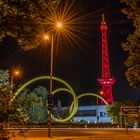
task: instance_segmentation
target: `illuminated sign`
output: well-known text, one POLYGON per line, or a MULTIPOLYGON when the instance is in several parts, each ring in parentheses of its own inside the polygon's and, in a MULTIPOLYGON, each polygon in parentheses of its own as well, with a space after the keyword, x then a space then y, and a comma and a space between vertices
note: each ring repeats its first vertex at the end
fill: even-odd
POLYGON ((121 110, 121 114, 124 115, 140 115, 140 106, 133 106, 131 107, 122 107, 121 110))

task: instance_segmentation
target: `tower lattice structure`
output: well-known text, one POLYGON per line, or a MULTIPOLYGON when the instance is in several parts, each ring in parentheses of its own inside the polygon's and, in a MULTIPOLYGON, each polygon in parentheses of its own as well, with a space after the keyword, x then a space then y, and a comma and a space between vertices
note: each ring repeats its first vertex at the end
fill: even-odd
POLYGON ((102 34, 102 77, 98 79, 98 81, 102 87, 102 97, 110 104, 114 103, 113 102, 112 89, 112 87, 115 81, 115 79, 110 76, 110 72, 109 57, 108 49, 107 36, 106 31, 107 33, 107 25, 103 14, 102 19, 101 26, 100 26, 102 34))

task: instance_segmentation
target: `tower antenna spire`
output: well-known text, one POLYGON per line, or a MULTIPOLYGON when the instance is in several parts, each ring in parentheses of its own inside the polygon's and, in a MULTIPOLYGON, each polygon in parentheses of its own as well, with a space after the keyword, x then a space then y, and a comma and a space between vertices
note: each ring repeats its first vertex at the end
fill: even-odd
POLYGON ((102 16, 102 25, 105 25, 106 24, 105 19, 105 17, 103 13, 102 16))
POLYGON ((105 19, 104 14, 102 14, 102 20, 104 23, 105 19))

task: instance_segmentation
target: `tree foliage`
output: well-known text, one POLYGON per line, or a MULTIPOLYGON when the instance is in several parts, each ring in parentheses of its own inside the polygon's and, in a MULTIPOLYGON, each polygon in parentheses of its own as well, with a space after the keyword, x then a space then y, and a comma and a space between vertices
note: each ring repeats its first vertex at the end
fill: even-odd
POLYGON ((47 122, 47 108, 46 104, 48 92, 43 86, 39 86, 35 88, 32 90, 26 89, 16 97, 16 98, 10 105, 10 75, 9 70, 0 70, 0 123, 7 123, 8 121, 20 124, 23 124, 27 122, 32 123, 42 123, 47 122))
POLYGON ((120 122, 120 114, 119 116, 120 109, 123 105, 124 107, 124 104, 120 102, 114 102, 113 104, 107 107, 107 114, 111 117, 113 125, 114 124, 119 124, 120 122))
POLYGON ((135 31, 131 34, 128 37, 126 42, 122 44, 123 49, 129 53, 129 56, 125 63, 125 64, 127 67, 128 68, 126 74, 127 79, 131 86, 136 87, 140 87, 140 0, 120 0, 125 3, 126 3, 126 8, 122 9, 122 11, 126 16, 127 14, 128 19, 132 20, 133 22, 133 26, 135 27, 135 31))
POLYGON ((13 0, 0 0, 0 40, 1 42, 4 37, 9 36, 14 37, 18 42, 22 49, 23 48, 25 50, 31 49, 37 47, 39 44, 42 37, 42 34, 46 32, 51 24, 53 24, 54 17, 55 19, 56 17, 56 12, 58 7, 60 3, 60 0, 13 0))
POLYGON ((58 119, 62 119, 66 118, 65 113, 63 107, 62 109, 61 100, 59 98, 57 101, 57 106, 55 108, 54 106, 52 110, 53 116, 53 117, 58 119))
POLYGON ((18 107, 20 106, 21 108, 25 110, 25 114, 29 115, 28 116, 27 123, 35 123, 33 124, 43 123, 47 122, 47 108, 46 104, 48 92, 43 86, 39 86, 37 87, 32 90, 27 89, 23 92, 18 95, 13 103, 14 105, 15 103, 18 107))
POLYGON ((10 84, 9 79, 10 77, 9 70, 0 70, 0 89, 4 91, 11 89, 10 88, 10 84))
POLYGON ((10 122, 18 122, 23 124, 26 120, 27 116, 25 113, 25 109, 24 111, 23 107, 15 106, 15 104, 10 104, 10 93, 9 95, 10 87, 10 75, 9 70, 0 70, 0 139, 4 139, 7 140, 9 139, 10 131, 9 131, 6 129, 5 128, 9 125, 6 125, 10 122))
POLYGON ((7 104, 9 100, 10 83, 9 80, 10 75, 8 70, 0 70, 0 121, 3 120, 2 115, 4 117, 6 116, 2 113, 7 113, 7 104))
POLYGON ((28 108, 27 109, 29 115, 29 119, 28 122, 31 123, 37 123, 35 124, 42 123, 46 123, 47 121, 47 113, 48 115, 47 111, 46 102, 48 93, 46 89, 47 88, 45 88, 41 86, 39 86, 29 93, 30 98, 34 98, 36 100, 32 101, 32 102, 28 108))
POLYGON ((121 119, 120 121, 120 111, 121 107, 126 107, 130 106, 128 107, 132 106, 136 106, 139 104, 135 105, 137 104, 131 101, 126 101, 128 102, 114 102, 112 105, 108 106, 107 107, 107 113, 110 117, 112 119, 112 123, 116 124, 120 124, 120 122, 122 121, 122 122, 124 126, 125 121, 124 123, 124 117, 126 118, 126 121, 129 126, 129 124, 140 123, 140 119, 139 116, 133 116, 135 115, 130 116, 132 115, 128 116, 130 115, 123 116, 125 115, 122 116, 123 118, 122 120, 121 119))

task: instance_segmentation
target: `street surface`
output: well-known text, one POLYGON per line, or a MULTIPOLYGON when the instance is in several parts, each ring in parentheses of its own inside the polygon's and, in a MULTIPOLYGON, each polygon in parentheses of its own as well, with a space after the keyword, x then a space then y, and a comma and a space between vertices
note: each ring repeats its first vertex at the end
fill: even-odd
POLYGON ((61 129, 60 127, 60 129, 56 128, 58 129, 53 129, 51 130, 52 138, 48 138, 47 135, 48 130, 43 129, 33 130, 25 130, 25 132, 18 135, 19 131, 17 130, 12 130, 14 136, 15 135, 11 140, 140 140, 140 129, 130 129, 127 131, 124 129, 111 129, 106 128, 102 129, 95 128, 97 129, 90 129, 86 128, 78 129, 79 128, 73 129, 69 129, 65 128, 61 129))

